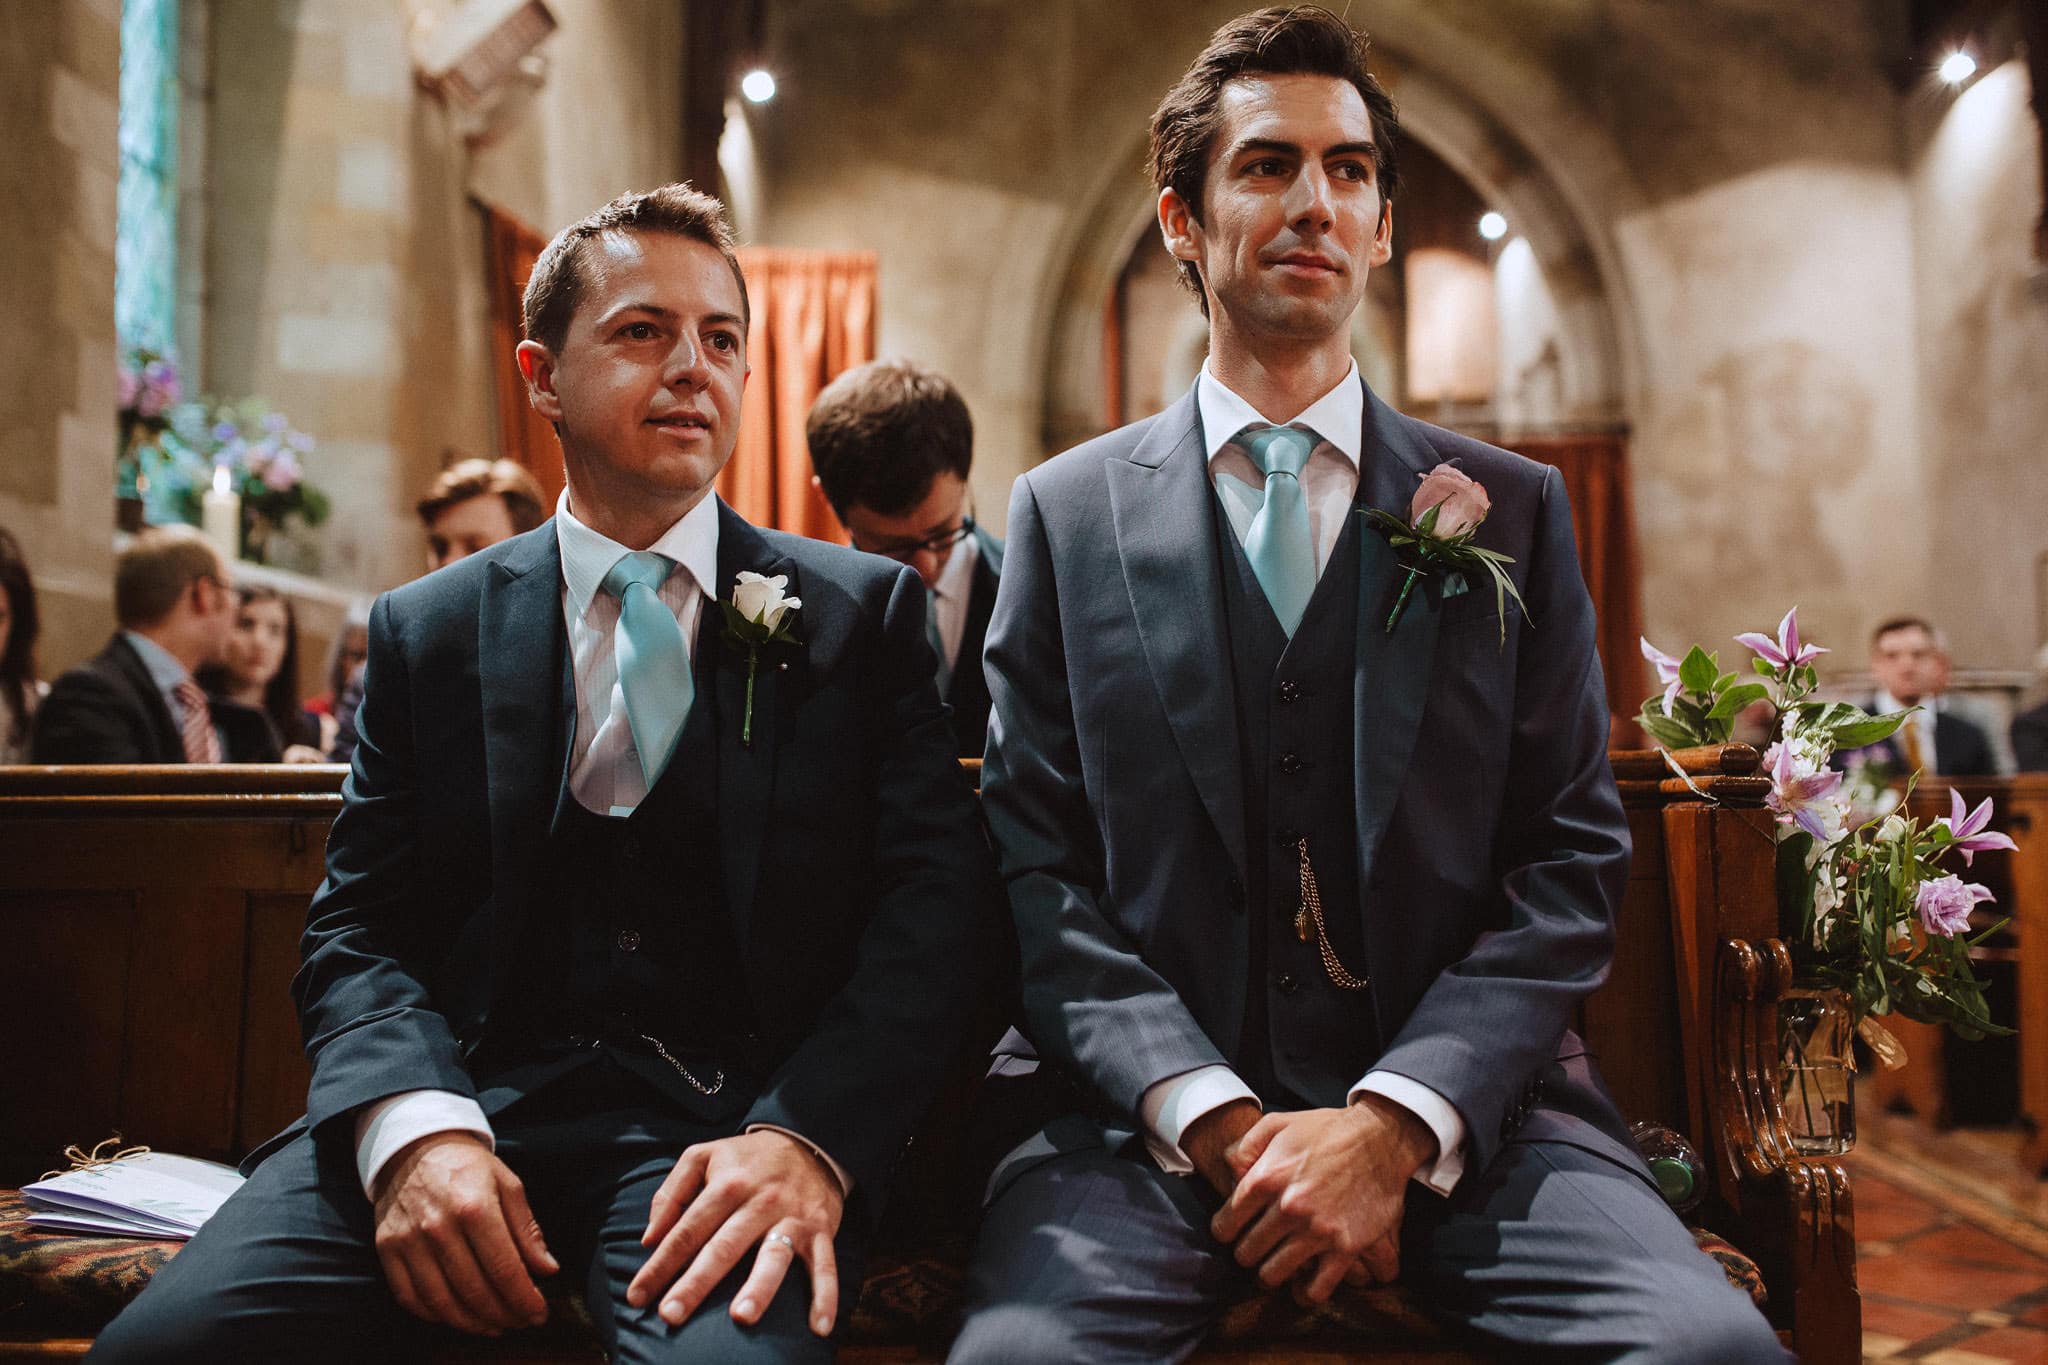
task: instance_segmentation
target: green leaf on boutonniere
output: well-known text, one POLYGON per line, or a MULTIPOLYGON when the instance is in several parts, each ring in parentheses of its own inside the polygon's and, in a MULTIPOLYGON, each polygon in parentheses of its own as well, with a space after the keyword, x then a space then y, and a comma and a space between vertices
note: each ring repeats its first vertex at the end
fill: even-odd
POLYGON ((1435 573, 1486 571, 1493 580, 1501 646, 1505 644, 1507 599, 1511 596, 1527 617, 1527 607, 1505 569, 1516 561, 1509 556, 1471 544, 1476 528, 1452 537, 1438 536, 1435 531, 1442 503, 1428 508, 1414 526, 1396 515, 1377 508, 1361 509, 1369 524, 1384 536, 1398 563, 1406 571, 1384 625, 1390 635, 1409 604, 1417 578, 1435 573))

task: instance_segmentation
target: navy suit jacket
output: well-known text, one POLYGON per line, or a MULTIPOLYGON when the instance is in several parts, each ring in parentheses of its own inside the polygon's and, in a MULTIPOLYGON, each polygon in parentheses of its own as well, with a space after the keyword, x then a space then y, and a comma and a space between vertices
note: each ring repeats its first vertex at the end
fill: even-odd
MULTIPOLYGON (((1198 410, 1193 391, 1166 412, 1083 445, 1022 476, 1013 492, 1004 575, 985 657, 994 705, 983 791, 1018 934, 1026 1028, 1041 1055, 1086 1083, 1100 1104, 1093 1119, 1055 1121, 1011 1161, 1091 1140, 1117 1144, 1135 1130, 1140 1097, 1153 1083, 1204 1065, 1230 1062, 1246 1013, 1247 978, 1249 916, 1243 912, 1244 789, 1223 629, 1222 575, 1198 410)), ((1442 578, 1424 578, 1395 630, 1383 626, 1401 574, 1384 537, 1363 527, 1355 680, 1357 862, 1371 1004, 1385 1049, 1376 1066, 1427 1084, 1457 1107, 1467 1127, 1467 1171, 1482 1169, 1509 1135, 1576 1141, 1642 1172, 1623 1125, 1568 1025, 1579 1002, 1604 980, 1631 846, 1606 756, 1607 714, 1591 603, 1579 571, 1565 492, 1558 471, 1395 413, 1367 392, 1362 478, 1366 502, 1405 515, 1421 473, 1453 459, 1492 495, 1479 543, 1509 555, 1527 617, 1511 601, 1502 645, 1490 579, 1445 599, 1442 578)))
MULTIPOLYGON (((922 588, 910 570, 836 546, 752 527, 720 503, 718 581, 725 596, 740 570, 789 575, 799 646, 764 657, 756 685, 751 745, 741 743, 745 655, 727 650, 717 694, 717 804, 724 899, 761 1038, 754 1063, 768 1079, 742 1123, 772 1123, 808 1137, 845 1166, 864 1191, 877 1191, 967 1033, 965 1023, 983 990, 997 896, 990 855, 934 684, 922 588)), ((306 1119, 316 1130, 383 1096, 420 1087, 478 1095, 467 1061, 499 1026, 516 1026, 524 924, 552 910, 537 897, 550 823, 564 800, 573 710, 557 535, 552 521, 380 597, 371 615, 360 741, 329 842, 327 879, 311 905, 294 992, 313 1069, 306 1119)), ((703 903, 679 887, 678 910, 703 903)))
MULTIPOLYGON (((99 655, 59 676, 34 716, 30 761, 40 764, 181 764, 187 762, 179 728, 145 663, 118 631, 99 655)), ((222 697, 208 697, 211 716, 223 739, 223 761, 234 763, 275 763, 281 759, 280 741, 266 714, 222 697)))

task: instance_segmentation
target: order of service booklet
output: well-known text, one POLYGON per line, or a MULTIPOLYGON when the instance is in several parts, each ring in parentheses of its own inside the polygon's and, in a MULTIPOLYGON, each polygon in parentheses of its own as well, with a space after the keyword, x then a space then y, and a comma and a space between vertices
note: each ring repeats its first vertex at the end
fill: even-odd
POLYGON ((147 1152, 71 1171, 22 1187, 31 1208, 28 1223, 46 1229, 165 1239, 189 1239, 245 1179, 232 1168, 212 1161, 154 1152, 147 1152))

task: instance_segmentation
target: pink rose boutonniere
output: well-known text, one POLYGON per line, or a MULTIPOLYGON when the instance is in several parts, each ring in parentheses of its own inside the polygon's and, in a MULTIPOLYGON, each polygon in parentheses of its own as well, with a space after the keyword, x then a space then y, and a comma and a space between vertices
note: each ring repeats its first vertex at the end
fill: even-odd
POLYGON ((1483 486, 1447 462, 1425 474, 1413 498, 1407 520, 1377 508, 1367 509, 1365 515, 1386 537, 1398 562, 1407 570, 1386 621, 1386 631, 1391 634, 1407 606, 1418 577, 1439 572, 1453 575, 1445 590, 1450 596, 1465 590, 1465 575, 1486 571, 1495 585, 1501 644, 1505 644, 1506 600, 1511 595, 1526 615, 1526 605, 1504 569, 1515 561, 1511 557, 1472 544, 1474 535, 1490 511, 1490 498, 1483 486))

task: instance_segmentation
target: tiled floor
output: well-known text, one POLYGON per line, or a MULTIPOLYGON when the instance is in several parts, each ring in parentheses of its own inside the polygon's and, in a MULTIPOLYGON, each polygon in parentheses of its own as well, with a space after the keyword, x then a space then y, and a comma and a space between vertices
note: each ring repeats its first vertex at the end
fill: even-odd
POLYGON ((1923 1362, 1927 1365, 2048 1365, 2048 1184, 2021 1168, 2017 1133, 1961 1130, 1938 1135, 1910 1118, 1864 1114, 1858 1152, 1848 1157, 1856 1216, 1865 1361, 1923 1362))

